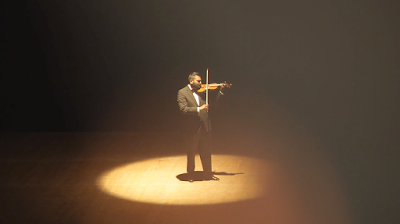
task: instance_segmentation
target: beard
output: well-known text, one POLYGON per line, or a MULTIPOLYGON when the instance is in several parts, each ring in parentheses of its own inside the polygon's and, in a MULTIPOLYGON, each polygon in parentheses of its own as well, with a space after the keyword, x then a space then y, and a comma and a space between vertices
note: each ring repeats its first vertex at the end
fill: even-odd
POLYGON ((201 84, 190 84, 193 90, 197 91, 198 90, 201 88, 201 84))

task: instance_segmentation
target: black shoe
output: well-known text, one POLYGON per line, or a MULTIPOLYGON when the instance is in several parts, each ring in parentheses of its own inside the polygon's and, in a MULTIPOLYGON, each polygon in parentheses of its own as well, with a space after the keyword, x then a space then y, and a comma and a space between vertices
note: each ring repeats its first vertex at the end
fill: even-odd
POLYGON ((193 177, 195 177, 194 173, 188 173, 188 176, 187 177, 189 182, 192 183, 193 183, 195 178, 193 177))
POLYGON ((210 180, 219 181, 220 179, 214 176, 211 176, 210 180))
POLYGON ((206 180, 210 180, 219 181, 219 178, 216 177, 212 175, 211 176, 207 176, 203 179, 206 180))

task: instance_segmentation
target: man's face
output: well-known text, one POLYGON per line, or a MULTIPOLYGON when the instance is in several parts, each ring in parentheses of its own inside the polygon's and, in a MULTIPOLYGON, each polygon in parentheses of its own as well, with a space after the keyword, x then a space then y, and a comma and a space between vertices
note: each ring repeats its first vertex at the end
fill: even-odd
POLYGON ((196 76, 192 81, 191 79, 190 85, 191 83, 191 87, 195 90, 197 90, 201 88, 201 82, 202 84, 201 78, 200 76, 196 76))

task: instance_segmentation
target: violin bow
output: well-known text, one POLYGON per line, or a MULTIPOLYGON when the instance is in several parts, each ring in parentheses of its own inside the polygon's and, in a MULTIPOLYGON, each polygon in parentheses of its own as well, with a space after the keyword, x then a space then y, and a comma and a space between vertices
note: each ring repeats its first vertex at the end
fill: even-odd
MULTIPOLYGON (((209 85, 209 79, 208 81, 209 75, 209 71, 207 67, 206 74, 206 103, 208 106, 208 90, 209 88, 208 89, 209 85)), ((208 113, 208 108, 207 111, 208 113)))

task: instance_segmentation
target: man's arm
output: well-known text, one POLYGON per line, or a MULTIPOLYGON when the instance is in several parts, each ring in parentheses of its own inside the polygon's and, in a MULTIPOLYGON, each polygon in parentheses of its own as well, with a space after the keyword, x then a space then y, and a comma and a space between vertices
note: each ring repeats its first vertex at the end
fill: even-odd
POLYGON ((222 90, 222 87, 221 89, 218 93, 215 100, 215 107, 217 107, 221 104, 221 100, 224 98, 224 94, 222 90))
POLYGON ((194 107, 190 107, 189 108, 187 99, 184 93, 183 94, 182 90, 178 91, 177 100, 179 108, 182 114, 189 115, 198 115, 199 110, 200 111, 208 108, 208 105, 203 105, 199 107, 195 106, 194 107))
POLYGON ((197 107, 189 107, 188 104, 187 99, 183 93, 181 89, 179 92, 178 90, 177 99, 178 105, 181 113, 187 115, 197 115, 197 107))

